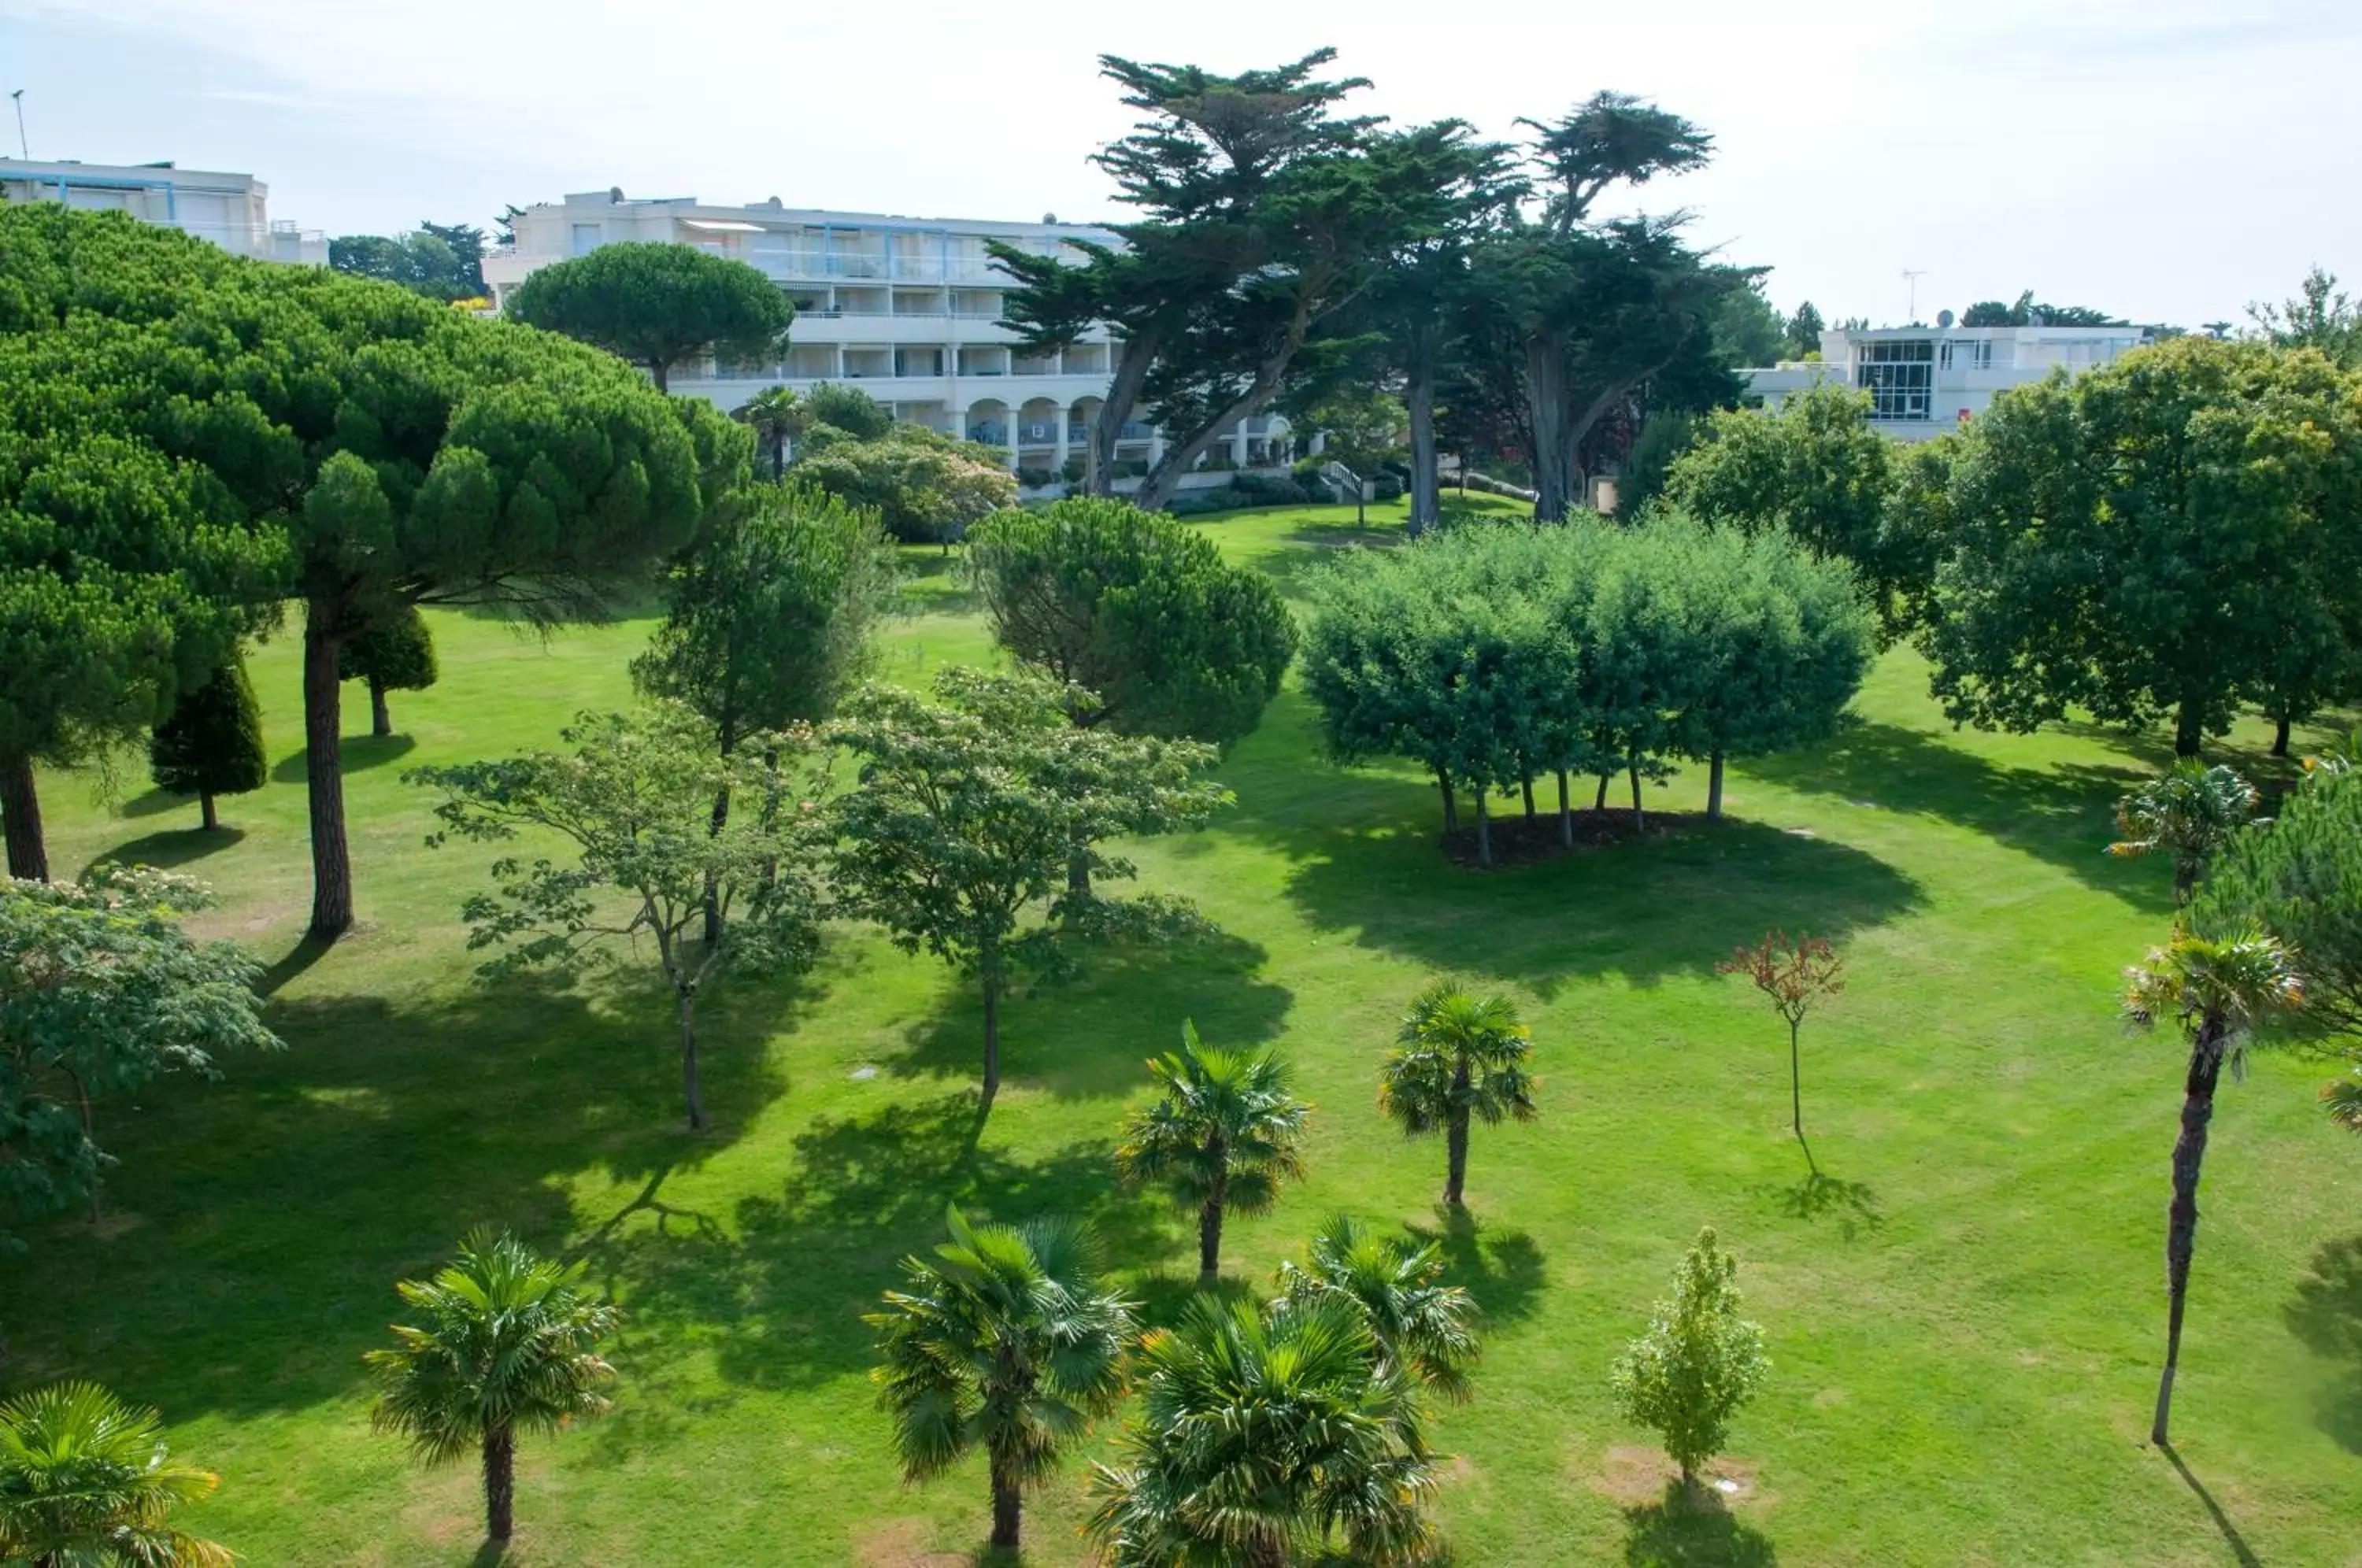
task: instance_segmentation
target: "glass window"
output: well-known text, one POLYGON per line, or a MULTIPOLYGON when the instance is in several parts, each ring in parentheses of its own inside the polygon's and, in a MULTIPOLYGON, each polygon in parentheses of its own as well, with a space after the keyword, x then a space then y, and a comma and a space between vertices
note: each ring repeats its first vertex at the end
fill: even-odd
POLYGON ((1890 340, 1876 340, 1861 345, 1857 355, 1857 386, 1871 394, 1873 418, 1881 420, 1926 420, 1931 417, 1935 343, 1928 339, 1890 340))

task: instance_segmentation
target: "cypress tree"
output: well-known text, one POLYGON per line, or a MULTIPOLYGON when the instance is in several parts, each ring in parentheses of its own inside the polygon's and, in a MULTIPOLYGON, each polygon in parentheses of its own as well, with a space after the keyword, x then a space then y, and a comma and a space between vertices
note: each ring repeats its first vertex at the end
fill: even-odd
POLYGON ((215 796, 249 792, 262 787, 267 775, 259 708, 241 656, 237 656, 218 668, 205 684, 183 695, 170 717, 152 731, 149 748, 151 775, 157 786, 171 793, 198 795, 205 831, 218 830, 215 796))
POLYGON ((383 737, 393 734, 385 693, 391 690, 423 690, 436 684, 439 674, 433 638, 423 614, 414 605, 357 635, 339 649, 339 677, 343 679, 362 679, 368 683, 371 698, 371 735, 383 737))

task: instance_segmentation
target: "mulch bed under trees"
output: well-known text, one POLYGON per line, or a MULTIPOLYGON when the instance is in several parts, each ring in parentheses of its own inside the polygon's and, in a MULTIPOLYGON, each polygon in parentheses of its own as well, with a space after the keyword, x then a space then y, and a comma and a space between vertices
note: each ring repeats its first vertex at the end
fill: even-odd
POLYGON ((1553 809, 1542 809, 1530 823, 1518 811, 1492 818, 1489 826, 1494 865, 1486 868, 1480 861, 1473 815, 1463 808, 1459 829, 1442 835, 1443 853, 1451 863, 1474 869, 1493 869, 1541 863, 1568 855, 1631 842, 1638 838, 1654 839, 1685 833, 1708 820, 1702 812, 1646 812, 1644 828, 1636 829, 1632 811, 1612 807, 1606 810, 1578 809, 1571 812, 1573 844, 1571 849, 1563 841, 1559 813, 1553 809))

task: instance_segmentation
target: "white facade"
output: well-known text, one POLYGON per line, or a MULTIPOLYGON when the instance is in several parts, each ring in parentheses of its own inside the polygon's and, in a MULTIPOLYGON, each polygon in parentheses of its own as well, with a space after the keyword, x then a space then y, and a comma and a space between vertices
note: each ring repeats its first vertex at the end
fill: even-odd
POLYGON ((0 158, 0 198, 14 203, 53 200, 77 209, 123 211, 146 223, 182 229, 238 255, 258 259, 326 266, 327 243, 319 230, 300 230, 291 222, 270 220, 267 212, 268 187, 249 174, 182 170, 169 162, 119 166, 0 158))
POLYGON ((1981 416, 1999 392, 2041 379, 2061 367, 2070 375, 2111 362, 2150 338, 2147 330, 2137 326, 2073 327, 2063 326, 1970 327, 1941 326, 1824 331, 1820 361, 1787 361, 1776 367, 1744 370, 1751 392, 1775 409, 1790 395, 1816 385, 1835 383, 1870 393, 1873 427, 1900 439, 1924 441, 1981 416))
MULTIPOLYGON (((772 365, 695 363, 672 369, 669 388, 734 410, 765 388, 781 383, 802 391, 823 381, 856 384, 906 420, 1010 450, 1011 468, 1057 472, 1081 460, 1111 375, 1114 343, 1102 326, 1060 353, 1032 359, 1016 352, 1013 334, 998 325, 1010 279, 993 266, 984 246, 988 237, 1042 255, 1083 259, 1076 242, 1119 245, 1114 233, 1089 226, 927 219, 786 207, 779 203, 719 207, 690 198, 627 199, 614 191, 575 194, 528 208, 513 219, 515 245, 489 254, 482 266, 497 304, 537 268, 614 242, 684 243, 752 265, 779 284, 798 309, 787 356, 772 365)), ((1266 414, 1242 423, 1221 455, 1241 469, 1286 460, 1286 420, 1266 414)), ((1145 425, 1131 425, 1118 446, 1116 462, 1149 464, 1163 454, 1161 436, 1145 425)))

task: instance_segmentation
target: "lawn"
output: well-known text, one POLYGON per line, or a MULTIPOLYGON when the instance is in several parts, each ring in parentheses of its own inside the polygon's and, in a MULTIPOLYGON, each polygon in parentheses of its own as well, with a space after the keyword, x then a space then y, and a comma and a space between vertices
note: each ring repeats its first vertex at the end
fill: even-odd
MULTIPOLYGON (((1191 1226, 1113 1187, 1112 1135, 1187 1016, 1209 1042, 1284 1051, 1314 1102, 1308 1180, 1227 1241, 1228 1287, 1260 1292, 1322 1213, 1343 1207, 1440 1240, 1488 1329, 1473 1402, 1440 1414, 1441 1520, 1464 1564, 2355 1563, 2362 1496, 2362 1150, 2318 1112, 2318 1064, 2267 1055, 2218 1110, 2177 1413, 2178 1459, 2143 1446, 2163 1329, 2161 1234, 2181 1062, 2173 1039, 2126 1036, 2114 1016, 2118 973, 2168 926, 2169 868, 2104 857, 2113 799, 2159 756, 2155 739, 2082 730, 2011 738, 1950 731, 1907 651, 1883 658, 1838 743, 1734 768, 1727 823, 1485 875, 1444 861, 1435 790, 1407 768, 1329 767, 1293 689, 1222 767, 1238 802, 1207 833, 1142 847, 1142 886, 1191 895, 1224 933, 1202 947, 1099 961, 1082 980, 1005 1009, 1003 1092, 978 1122, 979 1004, 944 967, 845 928, 800 983, 722 992, 704 1029, 710 1135, 682 1130, 666 1003, 646 977, 487 988, 473 980, 457 911, 489 855, 424 847, 428 802, 401 771, 547 741, 576 709, 621 703, 646 619, 531 639, 489 619, 438 613, 442 684, 392 698, 399 736, 346 741, 360 927, 324 955, 297 942, 308 905, 295 639, 281 635, 256 658, 275 768, 262 793, 226 801, 217 839, 138 775, 45 780, 55 865, 137 856, 211 878, 225 900, 207 922, 262 956, 285 1053, 104 1110, 117 1172, 105 1220, 51 1227, 0 1276, 6 1386, 87 1375, 164 1411, 176 1449, 225 1478, 188 1522, 260 1563, 463 1563, 480 1559, 474 1471, 421 1472, 369 1428, 361 1358, 397 1311, 392 1281, 431 1270, 469 1225, 500 1223, 579 1256, 629 1310, 612 1418, 523 1448, 516 1564, 961 1563, 987 1533, 982 1466, 915 1489, 900 1481, 870 1388, 865 1311, 954 1203, 993 1217, 1086 1213, 1150 1319, 1170 1319, 1194 1283, 1191 1226), (1772 1383, 1736 1427, 1727 1510, 1671 1510, 1650 1440, 1614 1414, 1606 1370, 1703 1222, 1719 1229, 1776 1361, 1772 1383), (1376 1112, 1374 1071, 1406 999, 1443 972, 1513 994, 1535 1027, 1541 1119, 1475 1135, 1466 1220, 1440 1214, 1441 1145, 1404 1141, 1376 1112), (1790 1134, 1785 1031, 1716 961, 1774 924, 1837 939, 1851 984, 1805 1028, 1804 1106, 1814 1166, 1790 1134)), ((1321 553, 1397 527, 1394 507, 1242 513, 1205 525, 1227 550, 1295 585, 1321 553)), ((889 679, 989 655, 954 562, 923 551, 883 661, 889 679)), ((1084 1562, 1080 1462, 1030 1505, 1028 1564, 1084 1562)), ((1650 804, 1695 811, 1704 780, 1684 775, 1650 804)))

